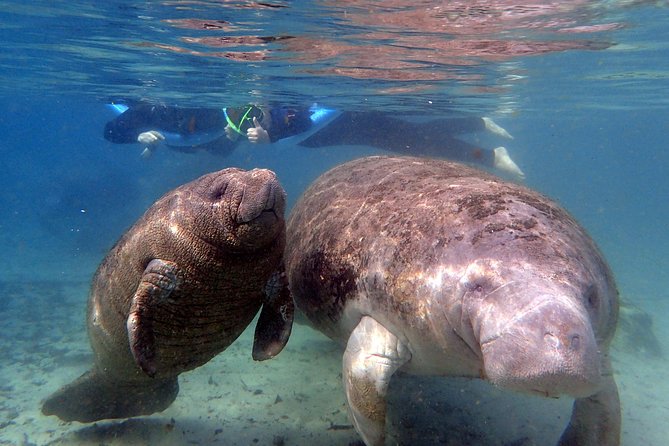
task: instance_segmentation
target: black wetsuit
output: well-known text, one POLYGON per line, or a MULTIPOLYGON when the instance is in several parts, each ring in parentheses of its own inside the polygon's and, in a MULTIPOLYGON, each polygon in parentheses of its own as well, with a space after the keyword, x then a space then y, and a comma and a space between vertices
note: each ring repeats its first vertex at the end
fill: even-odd
MULTIPOLYGON (((138 104, 131 107, 105 125, 104 137, 111 142, 121 144, 138 142, 137 138, 141 133, 152 130, 159 131, 167 137, 166 144, 171 148, 181 151, 192 152, 202 148, 221 154, 228 154, 238 143, 230 140, 224 135, 227 122, 223 109, 203 108, 188 108, 147 104, 138 104)), ((304 132, 310 129, 312 125, 309 109, 275 106, 268 109, 271 119, 266 129, 272 142, 304 132)))
POLYGON ((460 134, 477 132, 485 130, 485 122, 479 117, 469 117, 437 119, 425 122, 412 122, 396 118, 386 112, 344 112, 325 127, 298 144, 307 147, 322 147, 336 145, 365 145, 405 155, 441 157, 464 162, 479 164, 492 167, 494 163, 494 152, 489 149, 484 149, 456 138, 460 134))

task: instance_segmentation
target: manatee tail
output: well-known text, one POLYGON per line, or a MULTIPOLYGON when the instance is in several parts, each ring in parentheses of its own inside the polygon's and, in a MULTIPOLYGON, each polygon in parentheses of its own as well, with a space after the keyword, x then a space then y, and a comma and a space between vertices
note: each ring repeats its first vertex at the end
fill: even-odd
POLYGON ((46 415, 54 415, 65 421, 93 422, 104 419, 127 418, 136 416, 147 415, 164 410, 173 402, 179 391, 177 376, 167 379, 149 379, 132 382, 123 382, 110 380, 94 370, 85 373, 72 383, 65 386, 46 399, 42 408, 42 413, 46 415))

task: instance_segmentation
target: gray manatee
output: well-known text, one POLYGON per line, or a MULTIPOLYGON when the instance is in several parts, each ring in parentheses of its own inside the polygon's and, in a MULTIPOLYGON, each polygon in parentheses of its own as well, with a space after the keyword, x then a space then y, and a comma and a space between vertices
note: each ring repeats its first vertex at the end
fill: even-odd
POLYGON ((611 271, 592 240, 567 212, 541 194, 463 165, 442 160, 404 157, 369 157, 345 163, 320 176, 306 191, 294 207, 287 225, 286 272, 295 303, 316 328, 344 345, 343 380, 352 423, 367 445, 382 445, 385 438, 386 392, 393 372, 481 378, 500 387, 545 396, 569 395, 575 397, 571 420, 560 440, 561 445, 619 445, 620 430, 620 404, 608 353, 618 314, 618 295, 611 271))
POLYGON ((102 419, 130 417, 149 414, 166 409, 178 395, 178 374, 202 365, 229 346, 244 330, 262 307, 255 333, 253 359, 260 360, 271 358, 280 352, 289 338, 293 319, 293 302, 289 295, 282 259, 285 242, 285 193, 272 171, 259 169, 248 171, 230 168, 203 176, 165 194, 122 236, 100 265, 94 277, 89 298, 87 328, 94 355, 94 364, 91 370, 50 396, 43 404, 42 412, 69 421, 91 422, 102 419))

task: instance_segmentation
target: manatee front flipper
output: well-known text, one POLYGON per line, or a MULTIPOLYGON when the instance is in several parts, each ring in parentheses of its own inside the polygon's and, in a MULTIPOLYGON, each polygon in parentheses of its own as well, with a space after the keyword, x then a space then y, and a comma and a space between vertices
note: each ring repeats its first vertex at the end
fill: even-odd
POLYGON ((561 437, 558 446, 618 446, 620 442, 621 418, 619 397, 609 358, 605 357, 602 369, 602 387, 598 392, 588 397, 575 399, 572 415, 568 426, 561 437))
POLYGON ((179 284, 180 280, 180 268, 173 262, 153 258, 147 265, 131 302, 131 306, 127 321, 127 329, 130 348, 137 365, 150 377, 154 377, 156 373, 155 358, 155 336, 153 330, 154 313, 158 304, 165 301, 179 284))
POLYGON ((136 416, 147 415, 166 409, 174 400, 178 394, 179 388, 176 376, 164 380, 152 379, 130 382, 110 381, 97 371, 93 370, 86 373, 70 384, 63 387, 48 398, 43 404, 42 411, 43 415, 55 415, 65 421, 93 422, 104 419, 125 418, 136 416))
POLYGON ((294 303, 289 291, 285 272, 282 265, 279 271, 275 272, 269 280, 265 289, 265 298, 255 331, 252 356, 254 360, 260 361, 272 358, 281 352, 288 340, 292 329, 294 314, 294 303))
POLYGON ((411 354, 407 348, 400 340, 377 321, 368 316, 364 316, 350 335, 343 359, 343 380, 351 418, 356 429, 367 446, 380 446, 384 444, 385 437, 386 395, 390 379, 394 372, 411 359, 411 354))

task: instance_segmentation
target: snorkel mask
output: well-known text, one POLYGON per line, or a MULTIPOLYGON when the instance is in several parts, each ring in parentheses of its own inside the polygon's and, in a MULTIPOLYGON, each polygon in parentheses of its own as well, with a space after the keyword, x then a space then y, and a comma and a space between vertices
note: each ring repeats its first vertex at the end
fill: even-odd
POLYGON ((260 121, 262 121, 264 115, 261 109, 253 105, 249 105, 243 107, 223 108, 224 115, 229 126, 236 132, 241 135, 245 135, 248 129, 254 126, 253 119, 256 118, 260 121))

